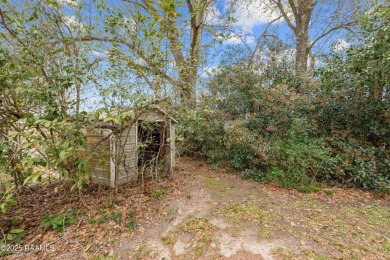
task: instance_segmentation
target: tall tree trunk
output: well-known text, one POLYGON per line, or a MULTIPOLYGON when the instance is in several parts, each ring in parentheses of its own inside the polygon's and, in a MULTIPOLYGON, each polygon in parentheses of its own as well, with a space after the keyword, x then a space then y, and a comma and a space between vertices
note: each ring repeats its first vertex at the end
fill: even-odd
POLYGON ((308 62, 309 51, 308 50, 308 39, 309 39, 308 35, 308 31, 301 30, 303 31, 299 32, 296 37, 296 48, 295 61, 295 65, 296 75, 302 75, 307 72, 308 62))
POLYGON ((186 69, 182 72, 181 78, 182 86, 183 90, 181 94, 183 100, 187 105, 194 106, 196 102, 196 85, 198 77, 198 69, 200 64, 201 54, 201 45, 204 23, 206 14, 206 10, 209 4, 208 0, 187 0, 187 4, 188 10, 191 16, 190 21, 190 50, 189 56, 186 62, 186 69))
POLYGON ((369 99, 374 102, 378 102, 382 100, 382 96, 384 91, 385 86, 385 82, 383 82, 384 69, 383 71, 374 72, 374 75, 372 75, 373 82, 370 84, 369 93, 369 99))
POLYGON ((181 89, 180 97, 183 103, 190 106, 194 106, 196 102, 196 94, 197 72, 198 66, 192 66, 189 68, 189 72, 184 75, 182 75, 180 79, 181 83, 180 89, 181 89))

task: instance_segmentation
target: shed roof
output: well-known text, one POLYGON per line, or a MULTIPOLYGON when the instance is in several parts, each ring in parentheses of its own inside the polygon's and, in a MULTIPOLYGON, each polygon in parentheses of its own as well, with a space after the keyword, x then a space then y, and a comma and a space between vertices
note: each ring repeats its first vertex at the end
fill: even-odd
POLYGON ((153 106, 155 107, 151 108, 162 114, 166 116, 171 119, 174 123, 178 123, 177 120, 172 117, 164 110, 157 106, 153 106))
MULTIPOLYGON (((173 123, 178 123, 178 121, 172 117, 164 110, 158 106, 157 105, 153 105, 150 110, 153 110, 158 113, 162 115, 167 117, 172 120, 173 123)), ((100 120, 105 120, 103 119, 111 115, 118 114, 118 111, 113 109, 114 110, 110 110, 107 114, 107 112, 101 113, 99 117, 100 120)), ((122 111, 124 112, 128 112, 132 110, 130 109, 127 111, 122 111)), ((144 113, 148 112, 149 111, 145 111, 144 113)))

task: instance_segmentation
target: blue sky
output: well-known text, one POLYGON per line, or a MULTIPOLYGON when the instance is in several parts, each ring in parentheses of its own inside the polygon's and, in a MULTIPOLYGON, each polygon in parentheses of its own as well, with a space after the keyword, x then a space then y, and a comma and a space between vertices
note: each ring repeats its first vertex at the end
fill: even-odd
MULTIPOLYGON (((219 27, 223 22, 228 4, 230 0, 217 0, 215 4, 209 7, 209 14, 206 21, 212 28, 211 33, 205 32, 203 39, 203 44, 213 43, 212 47, 205 50, 207 62, 203 63, 199 71, 201 79, 208 75, 206 72, 211 72, 213 68, 217 67, 221 60, 226 57, 226 51, 232 47, 250 50, 254 48, 257 38, 265 28, 268 22, 278 16, 278 12, 273 12, 265 8, 264 4, 265 0, 252 0, 250 5, 243 2, 238 2, 233 15, 236 20, 230 27, 234 32, 220 44, 215 39, 215 32, 220 31, 227 34, 227 30, 224 30, 219 27)), ((89 24, 102 25, 109 15, 106 11, 100 13, 96 7, 96 2, 105 2, 107 1, 77 0, 58 0, 63 6, 63 11, 67 18, 67 23, 71 25, 76 29, 89 24), (82 10, 77 16, 77 8, 79 7, 82 2, 82 10)), ((326 26, 329 16, 337 7, 330 4, 325 4, 318 9, 318 13, 313 14, 316 18, 313 22, 310 35, 313 40, 322 30, 326 26)), ((268 32, 279 37, 289 48, 293 49, 294 45, 294 36, 291 30, 290 30, 282 19, 269 28, 268 32)), ((314 49, 314 53, 321 53, 328 52, 331 48, 332 44, 338 41, 342 42, 341 46, 346 46, 349 44, 345 41, 346 31, 339 31, 325 38, 316 45, 314 49)), ((125 13, 130 4, 118 0, 110 0, 108 6, 112 9, 116 9, 125 13)), ((91 55, 98 59, 107 56, 109 48, 105 50, 105 46, 101 45, 99 48, 91 49, 91 55)), ((184 5, 177 10, 183 15, 178 20, 179 25, 183 25, 185 31, 184 21, 189 19, 188 13, 184 5)), ((97 93, 93 91, 85 92, 85 97, 93 100, 97 93)), ((182 37, 184 43, 188 46, 189 33, 185 33, 182 37)), ((108 62, 100 62, 101 67, 107 66, 108 62)), ((293 52, 286 52, 288 55, 293 56, 293 52)), ((105 82, 112 85, 112 80, 109 80, 105 82)))

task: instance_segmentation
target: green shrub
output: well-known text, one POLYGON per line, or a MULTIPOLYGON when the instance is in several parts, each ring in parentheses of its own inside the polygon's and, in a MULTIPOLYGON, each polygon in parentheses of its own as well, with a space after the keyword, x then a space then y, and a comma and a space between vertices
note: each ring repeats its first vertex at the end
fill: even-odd
POLYGON ((153 193, 153 197, 158 198, 159 198, 166 194, 166 190, 163 188, 157 188, 153 193))
POLYGON ((110 212, 106 214, 107 219, 111 220, 117 223, 120 223, 122 221, 122 217, 120 212, 110 212))
POLYGON ((283 187, 288 188, 298 188, 309 185, 318 180, 321 176, 330 172, 334 163, 334 160, 326 149, 321 139, 307 138, 298 139, 294 138, 289 139, 280 143, 279 149, 275 152, 276 154, 278 163, 276 167, 272 167, 265 175, 265 180, 276 181, 283 187))
POLYGON ((264 181, 264 173, 259 170, 253 169, 245 169, 245 170, 241 172, 241 176, 244 178, 252 179, 259 182, 264 181))
POLYGON ((322 176, 329 181, 333 181, 344 184, 351 187, 358 187, 366 189, 379 189, 384 191, 388 191, 390 187, 390 151, 384 147, 375 147, 366 142, 360 141, 354 138, 332 137, 327 140, 328 146, 330 147, 337 164, 334 171, 328 173, 330 174, 322 176))
POLYGON ((63 214, 53 214, 46 217, 41 221, 41 225, 47 229, 50 228, 57 232, 63 232, 65 229, 67 227, 74 223, 76 219, 78 214, 77 213, 74 209, 72 209, 67 212, 63 214))
MULTIPOLYGON (((337 90, 328 92, 317 86, 299 86, 300 93, 286 83, 282 85, 251 86, 247 89, 237 86, 235 92, 221 92, 226 98, 221 99, 210 97, 202 98, 197 109, 181 113, 181 125, 178 132, 184 137, 179 149, 188 155, 206 158, 215 169, 226 166, 240 173, 242 177, 262 182, 274 182, 285 188, 295 188, 302 192, 311 192, 320 190, 319 182, 323 182, 367 189, 375 189, 390 192, 390 157, 388 148, 390 132, 386 107, 388 107, 387 101, 377 103, 346 96, 337 90), (229 106, 235 103, 236 91, 247 91, 245 95, 251 97, 250 103, 246 103, 239 109, 229 106)), ((214 91, 223 91, 222 86, 215 85, 214 91)))

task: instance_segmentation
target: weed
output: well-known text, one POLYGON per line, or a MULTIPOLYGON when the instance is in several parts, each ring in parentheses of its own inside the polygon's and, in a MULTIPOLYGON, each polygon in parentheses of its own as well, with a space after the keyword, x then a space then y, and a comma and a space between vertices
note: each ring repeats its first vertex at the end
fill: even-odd
POLYGON ((110 212, 106 214, 106 216, 108 219, 113 221, 117 223, 120 223, 122 220, 121 214, 118 212, 110 212))
MULTIPOLYGON (((22 236, 25 234, 25 230, 18 228, 13 228, 6 232, 5 236, 5 242, 13 244, 20 244, 22 236)), ((4 240, 1 240, 0 242, 0 246, 1 246, 5 245, 3 243, 4 240)), ((0 250, 0 256, 2 256, 1 252, 0 250)))
POLYGON ((215 178, 208 178, 204 180, 205 185, 209 188, 211 189, 224 188, 226 186, 224 182, 222 180, 215 178))
POLYGON ((174 209, 171 208, 166 211, 167 215, 167 216, 171 217, 172 215, 173 217, 174 212, 175 214, 174 209))
POLYGON ((110 208, 116 205, 117 204, 117 200, 115 196, 111 195, 109 197, 104 200, 103 204, 105 208, 110 208))
POLYGON ((297 188, 297 190, 301 193, 307 194, 308 193, 314 193, 319 192, 323 189, 322 188, 320 184, 308 184, 297 188))
POLYGON ((159 198, 164 195, 166 194, 166 190, 163 188, 160 188, 156 189, 153 193, 153 197, 158 198, 159 198))
POLYGON ((212 170, 219 171, 221 169, 222 165, 219 163, 214 163, 216 164, 212 164, 211 167, 212 170))
POLYGON ((335 192, 336 194, 336 191, 331 189, 325 189, 323 190, 325 194, 330 195, 334 194, 335 192))
POLYGON ((194 250, 197 256, 200 256, 204 254, 206 250, 208 245, 210 244, 212 239, 212 236, 211 231, 215 228, 211 225, 210 225, 206 219, 200 218, 194 216, 190 216, 186 221, 181 224, 180 228, 185 232, 193 233, 195 236, 195 246, 196 244, 195 250, 194 250))
POLYGON ((151 250, 148 246, 142 245, 136 250, 134 257, 138 260, 148 258, 152 252, 152 248, 151 250))
POLYGON ((135 217, 135 212, 132 210, 130 210, 128 214, 128 218, 127 227, 130 229, 128 230, 134 231, 136 230, 138 223, 137 219, 135 217))
POLYGON ((46 217, 42 220, 41 225, 46 228, 46 229, 51 227, 54 231, 59 232, 63 232, 67 226, 68 226, 74 223, 76 219, 78 214, 74 209, 70 209, 69 211, 63 214, 53 214, 46 217))
POLYGON ((95 225, 102 224, 100 223, 105 223, 106 221, 105 217, 103 216, 99 216, 101 217, 88 218, 88 223, 95 225))
POLYGON ((267 213, 263 211, 259 208, 253 205, 249 205, 242 203, 229 203, 222 209, 222 213, 226 214, 228 216, 233 219, 245 219, 255 221, 263 221, 267 217, 269 213, 267 211, 267 213))
POLYGON ((193 238, 191 242, 188 248, 192 249, 188 252, 188 259, 198 258, 194 256, 194 254, 199 257, 204 254, 208 246, 212 240, 212 231, 216 228, 208 223, 206 219, 197 217, 192 215, 185 220, 177 229, 170 232, 167 236, 163 238, 163 242, 168 245, 172 245, 176 243, 180 234, 187 233, 191 233, 193 238))
POLYGON ((260 238, 273 238, 275 235, 271 232, 267 230, 266 230, 262 227, 263 228, 259 228, 257 231, 257 236, 260 238))
POLYGON ((172 245, 176 243, 177 242, 178 234, 176 231, 172 231, 174 232, 170 232, 167 236, 163 238, 163 242, 168 245, 172 245))

